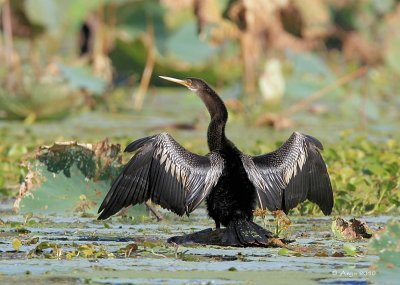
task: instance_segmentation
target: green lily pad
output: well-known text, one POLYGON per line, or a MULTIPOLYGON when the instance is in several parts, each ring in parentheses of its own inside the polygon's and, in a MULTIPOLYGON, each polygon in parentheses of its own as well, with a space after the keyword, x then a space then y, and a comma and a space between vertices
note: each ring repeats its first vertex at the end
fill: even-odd
POLYGON ((357 250, 356 246, 350 243, 346 243, 345 245, 344 243, 343 249, 345 253, 347 256, 351 256, 353 257, 357 255, 357 250))
POLYGON ((95 77, 88 68, 84 67, 70 67, 60 64, 60 69, 64 77, 67 81, 70 87, 75 90, 84 89, 96 95, 101 95, 105 90, 107 84, 106 81, 98 77, 95 77))
POLYGON ((218 50, 217 48, 212 46, 207 42, 200 39, 197 34, 197 27, 195 22, 193 21, 181 27, 176 33, 169 37, 166 44, 167 48, 172 54, 175 57, 184 62, 194 65, 201 65, 207 60, 211 58, 218 50))
MULTIPOLYGON (((22 213, 32 213, 65 215, 78 214, 93 215, 97 213, 97 210, 102 200, 105 196, 112 182, 117 176, 122 168, 120 150, 119 145, 112 145, 106 140, 95 144, 79 144, 75 142, 56 143, 52 146, 42 146, 38 151, 37 156, 37 160, 31 168, 25 180, 21 186, 20 194, 17 198, 15 206, 22 213)), ((134 207, 135 211, 134 215, 145 215, 146 211, 144 206, 134 207)))

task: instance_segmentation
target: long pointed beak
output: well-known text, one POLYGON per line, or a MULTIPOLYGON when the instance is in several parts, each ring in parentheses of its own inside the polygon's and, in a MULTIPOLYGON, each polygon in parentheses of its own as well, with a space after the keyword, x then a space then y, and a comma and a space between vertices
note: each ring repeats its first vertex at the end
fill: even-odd
POLYGON ((161 78, 165 80, 166 80, 180 84, 187 87, 188 88, 190 88, 191 84, 190 82, 186 80, 182 80, 170 77, 162 76, 158 76, 161 78))

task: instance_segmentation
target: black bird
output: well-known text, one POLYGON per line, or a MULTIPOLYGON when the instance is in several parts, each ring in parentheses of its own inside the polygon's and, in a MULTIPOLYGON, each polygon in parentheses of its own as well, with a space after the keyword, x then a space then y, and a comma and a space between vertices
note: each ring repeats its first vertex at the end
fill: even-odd
POLYGON ((257 202, 262 209, 289 211, 301 202, 307 199, 317 204, 325 215, 330 215, 333 205, 333 193, 327 169, 319 151, 323 149, 322 144, 314 137, 295 132, 290 137, 281 147, 271 153, 255 156, 250 156, 243 153, 225 136, 225 127, 228 117, 227 110, 222 100, 210 86, 201 79, 189 78, 183 80, 160 76, 162 78, 185 86, 198 95, 207 107, 211 118, 207 134, 207 139, 210 152, 204 156, 190 152, 177 143, 168 133, 157 134, 136 140, 126 147, 125 152, 137 152, 127 164, 110 189, 99 209, 99 219, 105 219, 118 212, 121 208, 151 200, 179 215, 192 213, 205 198, 209 216, 214 219, 217 229, 222 224, 226 229, 222 238, 223 244, 240 246, 261 245, 267 244, 267 240, 272 234, 252 221, 257 202))

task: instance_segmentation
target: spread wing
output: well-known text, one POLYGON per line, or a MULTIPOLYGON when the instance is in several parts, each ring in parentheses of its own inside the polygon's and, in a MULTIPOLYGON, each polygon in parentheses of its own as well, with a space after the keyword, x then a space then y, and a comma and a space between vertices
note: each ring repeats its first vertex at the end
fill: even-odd
POLYGON ((118 212, 121 208, 145 202, 150 199, 155 203, 180 215, 191 212, 201 203, 218 181, 224 166, 222 158, 217 153, 211 153, 206 156, 197 155, 188 151, 181 146, 167 132, 137 140, 128 145, 125 151, 130 152, 140 149, 131 159, 111 187, 100 207, 98 212, 102 214, 97 219, 104 219, 118 212))
POLYGON ((260 206, 263 208, 267 207, 270 211, 277 210, 283 210, 287 212, 301 202, 307 199, 317 204, 325 215, 329 215, 333 207, 333 194, 330 180, 325 163, 319 152, 323 147, 321 143, 313 137, 295 132, 291 136, 280 148, 270 153, 253 157, 243 155, 242 159, 244 166, 249 178, 256 187, 260 206))

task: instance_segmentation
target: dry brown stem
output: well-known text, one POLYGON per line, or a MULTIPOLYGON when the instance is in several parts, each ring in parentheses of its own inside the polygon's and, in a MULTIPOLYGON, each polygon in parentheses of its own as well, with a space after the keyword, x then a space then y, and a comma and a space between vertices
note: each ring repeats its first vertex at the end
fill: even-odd
POLYGON ((141 110, 144 100, 145 95, 147 91, 153 71, 155 63, 155 57, 154 28, 153 23, 150 17, 147 22, 147 32, 144 36, 144 43, 147 48, 148 52, 145 66, 140 83, 137 93, 135 94, 134 105, 134 110, 141 110))
POLYGON ((311 95, 304 99, 299 101, 288 108, 279 114, 280 117, 286 117, 292 114, 304 109, 314 101, 331 92, 337 88, 346 84, 366 74, 369 69, 365 66, 364 66, 344 76, 343 76, 336 81, 325 87, 315 92, 311 95))

